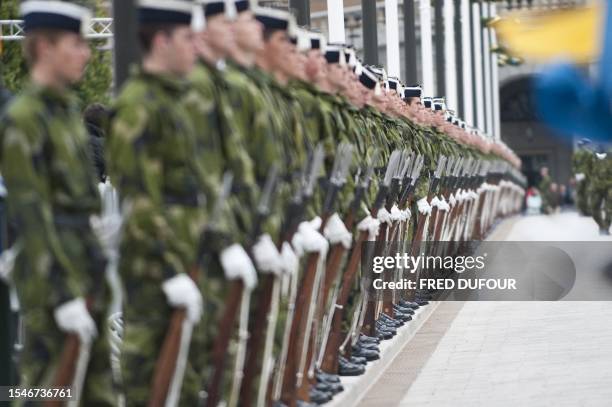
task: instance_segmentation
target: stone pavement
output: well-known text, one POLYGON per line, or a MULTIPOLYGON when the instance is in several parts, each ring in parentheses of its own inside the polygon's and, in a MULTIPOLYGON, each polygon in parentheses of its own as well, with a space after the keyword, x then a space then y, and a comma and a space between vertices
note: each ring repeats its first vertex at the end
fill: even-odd
MULTIPOLYGON (((510 406, 612 406, 612 302, 594 302, 442 302, 429 319, 370 388, 361 401, 359 406, 510 406)), ((539 216, 516 218, 500 225, 491 238, 495 240, 551 240, 555 236, 560 240, 609 240, 596 234, 596 228, 589 219, 579 217, 574 213, 563 213, 550 217, 539 216)), ((612 249, 601 257, 612 259, 612 249)))

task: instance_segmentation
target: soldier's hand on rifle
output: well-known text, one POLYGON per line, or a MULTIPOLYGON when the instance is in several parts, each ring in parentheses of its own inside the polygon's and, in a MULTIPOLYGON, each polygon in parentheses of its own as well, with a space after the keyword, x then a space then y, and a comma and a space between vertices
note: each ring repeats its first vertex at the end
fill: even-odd
POLYGON ((378 234, 380 226, 380 220, 374 218, 368 214, 365 218, 361 220, 357 227, 359 231, 368 231, 368 240, 372 241, 375 240, 378 234))
POLYGON ((186 274, 181 273, 163 282, 162 289, 167 297, 168 303, 174 307, 181 307, 186 309, 187 317, 192 323, 196 323, 200 320, 203 309, 202 297, 200 291, 194 281, 186 274))
POLYGON ((272 273, 278 275, 283 271, 283 265, 281 255, 269 234, 260 235, 252 250, 256 265, 258 270, 265 273, 272 273))
POLYGON ((299 269, 299 259, 297 255, 289 242, 283 242, 281 250, 281 255, 283 267, 284 272, 290 275, 294 275, 298 273, 299 269))
POLYGON ((292 240, 292 245, 299 256, 305 253, 314 252, 326 253, 328 248, 328 243, 324 236, 319 233, 315 227, 320 224, 320 219, 318 223, 315 218, 314 220, 309 222, 307 221, 300 223, 299 227, 292 240))
POLYGON ((242 279, 243 282, 246 289, 252 290, 257 285, 257 277, 255 267, 247 253, 241 245, 237 244, 233 244, 223 250, 220 255, 220 261, 224 271, 225 275, 228 280, 242 279))
POLYGON ((79 336, 81 343, 90 343, 93 338, 97 336, 97 329, 95 323, 88 310, 84 299, 80 297, 67 302, 57 307, 54 311, 54 316, 57 324, 60 329, 65 332, 74 333, 79 336))
POLYGON ((347 229, 344 223, 338 214, 334 213, 329 219, 324 229, 324 236, 328 239, 331 244, 342 244, 346 249, 350 248, 352 241, 352 235, 347 229))

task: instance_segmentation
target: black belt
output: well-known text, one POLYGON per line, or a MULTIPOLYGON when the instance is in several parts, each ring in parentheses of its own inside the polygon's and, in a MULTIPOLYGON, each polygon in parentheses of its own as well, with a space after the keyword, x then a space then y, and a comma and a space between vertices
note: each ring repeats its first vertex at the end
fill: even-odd
POLYGON ((90 215, 80 214, 53 214, 53 221, 56 226, 62 227, 82 229, 90 229, 90 215))

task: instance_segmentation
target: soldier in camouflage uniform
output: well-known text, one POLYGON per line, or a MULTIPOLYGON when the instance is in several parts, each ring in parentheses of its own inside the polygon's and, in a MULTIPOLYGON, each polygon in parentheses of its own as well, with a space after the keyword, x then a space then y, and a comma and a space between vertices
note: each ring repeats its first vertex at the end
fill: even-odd
MULTIPOLYGON (((198 162, 198 140, 186 109, 178 102, 186 92, 185 78, 192 68, 195 58, 193 35, 190 27, 192 6, 188 1, 169 4, 158 0, 143 0, 139 3, 140 41, 144 56, 142 67, 130 76, 114 105, 114 116, 108 136, 107 165, 109 176, 124 200, 132 206, 127 218, 120 253, 119 271, 125 287, 124 321, 125 327, 121 359, 127 405, 142 405, 147 403, 158 353, 162 346, 173 310, 185 307, 188 322, 197 323, 201 315, 202 301, 199 289, 189 276, 190 271, 198 280, 197 247, 206 219, 204 177, 198 162)), ((185 374, 185 380, 181 403, 196 405, 201 376, 188 364, 185 374)), ((197 348, 191 347, 190 351, 197 360, 197 348)))
POLYGON ((114 405, 116 401, 112 391, 106 321, 108 300, 104 282, 105 257, 90 224, 90 216, 100 211, 100 201, 89 149, 87 132, 82 124, 75 98, 68 88, 81 78, 91 52, 81 33, 90 14, 88 10, 68 2, 23 2, 21 11, 25 21, 25 54, 31 69, 31 82, 7 108, 0 125, 1 170, 7 187, 10 215, 18 233, 18 244, 21 248, 12 275, 20 299, 25 333, 25 343, 20 366, 22 387, 52 387, 66 335, 70 333, 79 335, 81 349, 90 346, 91 354, 82 391, 82 405, 114 405))
POLYGON ((590 173, 589 195, 590 209, 592 215, 599 227, 601 235, 610 235, 610 227, 612 220, 612 156, 608 153, 603 151, 595 153, 590 173))
POLYGON ((593 153, 579 146, 578 150, 574 153, 572 158, 573 170, 576 183, 576 202, 578 209, 582 215, 591 216, 589 201, 589 186, 591 178, 591 172, 595 158, 593 153))

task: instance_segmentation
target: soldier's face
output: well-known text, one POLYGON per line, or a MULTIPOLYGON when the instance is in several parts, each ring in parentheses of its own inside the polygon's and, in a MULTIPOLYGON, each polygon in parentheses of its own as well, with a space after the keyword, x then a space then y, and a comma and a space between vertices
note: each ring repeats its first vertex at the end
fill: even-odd
POLYGON ((344 70, 338 63, 328 64, 328 77, 331 83, 337 87, 341 90, 345 88, 345 83, 344 70))
POLYGON ((91 55, 91 51, 89 46, 83 37, 75 33, 67 33, 62 35, 53 43, 48 41, 42 40, 39 48, 39 60, 48 66, 53 73, 57 80, 67 85, 76 83, 82 78, 86 66, 91 55))
POLYGON ((174 29, 170 35, 168 36, 167 45, 164 52, 168 67, 171 73, 181 76, 186 76, 192 69, 195 63, 196 58, 195 41, 194 34, 189 26, 181 26, 174 29))
POLYGON ((274 32, 273 32, 265 43, 265 54, 272 69, 276 69, 285 72, 287 68, 287 57, 290 53, 293 46, 290 41, 286 31, 279 30, 274 32))
POLYGON ((236 21, 232 24, 232 28, 236 44, 242 49, 246 51, 255 52, 261 51, 263 49, 264 45, 262 33, 263 33, 263 27, 253 16, 252 12, 248 11, 245 11, 238 14, 236 21))
POLYGON ((207 41, 211 47, 224 55, 228 55, 235 46, 236 42, 234 37, 233 22, 229 21, 223 13, 207 18, 206 35, 207 41))

